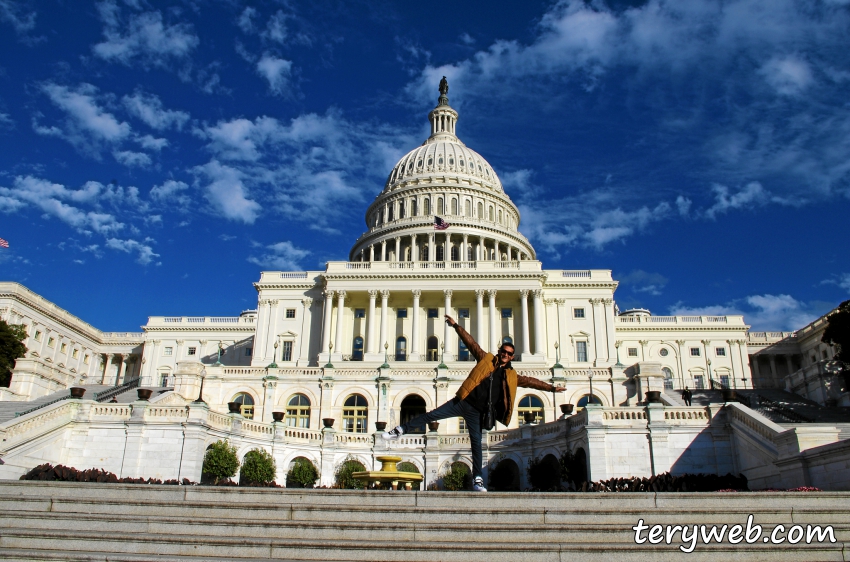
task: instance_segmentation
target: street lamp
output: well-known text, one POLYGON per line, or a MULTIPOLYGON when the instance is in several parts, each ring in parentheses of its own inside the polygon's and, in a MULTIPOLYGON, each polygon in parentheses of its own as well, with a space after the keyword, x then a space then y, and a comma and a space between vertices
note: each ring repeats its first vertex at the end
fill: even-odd
POLYGON ((329 354, 328 363, 323 367, 326 368, 334 368, 331 362, 332 351, 333 347, 333 342, 329 342, 329 354))
POLYGON ((441 353, 441 361, 439 365, 438 364, 438 369, 442 368, 443 369, 447 369, 447 367, 444 362, 444 354, 445 342, 440 343, 441 353))
POLYGON ((388 362, 388 342, 385 341, 385 346, 384 344, 385 350, 385 360, 383 364, 382 364, 380 368, 385 369, 389 369, 390 367, 389 363, 388 362))
POLYGON ((553 368, 563 368, 559 361, 559 343, 556 341, 554 344, 555 349, 556 353, 556 362, 553 366, 553 368))
POLYGON ((277 350, 279 345, 277 341, 274 344, 273 358, 273 362, 266 367, 270 369, 273 368, 278 368, 278 366, 276 363, 276 356, 277 350))
POLYGON ((218 344, 218 351, 217 362, 213 365, 216 366, 222 366, 222 364, 220 360, 221 358, 222 349, 223 345, 221 341, 219 341, 218 344))
POLYGON ((197 404, 201 404, 205 403, 202 397, 204 384, 204 380, 206 375, 206 371, 204 367, 200 372, 201 381, 200 390, 198 398, 193 402, 197 404))
POLYGON ((594 373, 592 369, 588 369, 587 374, 589 380, 590 394, 589 403, 595 403, 594 401, 594 397, 592 383, 594 373))

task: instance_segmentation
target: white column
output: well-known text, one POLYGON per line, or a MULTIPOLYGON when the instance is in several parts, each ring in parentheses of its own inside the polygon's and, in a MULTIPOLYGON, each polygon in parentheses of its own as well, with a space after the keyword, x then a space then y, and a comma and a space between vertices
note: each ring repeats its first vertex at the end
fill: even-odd
POLYGON ((343 350, 343 336, 344 314, 344 303, 346 292, 342 290, 337 292, 337 320, 334 347, 335 352, 341 357, 343 350))
POLYGON ((109 375, 109 369, 113 358, 113 354, 106 354, 106 358, 104 364, 104 368, 103 373, 101 379, 101 384, 109 384, 107 378, 109 375))
POLYGON ((412 325, 411 336, 410 361, 419 361, 421 360, 419 348, 419 333, 420 311, 420 304, 421 289, 412 289, 413 298, 412 325))
POLYGON ((331 328, 331 317, 333 310, 333 301, 334 291, 330 290, 324 291, 325 300, 323 314, 322 350, 321 353, 325 354, 329 353, 330 336, 331 328))
MULTIPOLYGON (((444 353, 444 361, 452 361, 454 356, 454 338, 452 337, 455 330, 446 323, 444 323, 444 338, 443 340, 445 344, 444 353)), ((451 299, 453 293, 452 289, 444 289, 444 306, 445 314, 452 315, 451 299)))
POLYGON ((417 235, 413 234, 411 237, 411 262, 419 262, 419 251, 417 243, 417 235))
POLYGON ((382 240, 381 243, 381 261, 383 262, 387 260, 386 247, 386 240, 382 240))
POLYGON ((274 356, 274 344, 278 339, 278 320, 280 316, 279 305, 279 300, 269 300, 269 313, 270 317, 269 324, 269 332, 263 353, 265 358, 274 356))
POLYGON ((534 328, 535 336, 535 345, 534 354, 538 356, 542 359, 545 355, 545 348, 543 319, 544 313, 542 299, 543 292, 539 289, 533 290, 534 304, 535 324, 534 328))
POLYGON ((615 331, 614 308, 614 303, 613 299, 607 298, 603 300, 603 311, 605 320, 606 342, 607 361, 610 363, 614 363, 616 354, 614 344, 616 336, 615 331))
POLYGON ((369 259, 370 262, 374 262, 375 254, 374 249, 375 251, 374 244, 371 244, 369 247, 370 254, 369 259))
POLYGON ((527 299, 529 290, 524 289, 519 291, 520 295, 521 307, 522 335, 521 358, 524 358, 526 354, 530 354, 530 345, 528 307, 527 299))
POLYGON ((119 384, 123 384, 124 380, 124 376, 126 372, 126 364, 127 366, 126 356, 122 354, 119 355, 121 361, 117 376, 116 377, 116 381, 115 386, 118 386, 119 384))
POLYGON ((605 344, 603 342, 604 338, 603 333, 605 319, 604 316, 604 310, 600 311, 603 299, 599 298, 597 299, 590 299, 592 307, 593 337, 594 339, 593 347, 594 353, 592 361, 596 366, 600 360, 604 360, 603 356, 605 344))
POLYGON ((488 290, 489 303, 490 345, 492 353, 499 349, 501 336, 497 332, 497 315, 495 302, 497 291, 495 290, 488 290))
POLYGON ((431 262, 436 261, 435 246, 435 233, 429 233, 428 246, 428 261, 431 262))
POLYGON ((376 347, 377 349, 375 334, 375 317, 376 301, 378 290, 373 289, 369 291, 369 310, 367 320, 367 332, 366 353, 372 354, 376 353, 376 347))
POLYGON ((388 302, 390 294, 390 290, 382 290, 381 295, 382 299, 381 304, 381 323, 380 328, 379 353, 384 352, 384 344, 388 343, 387 336, 387 324, 388 302))
POLYGON ((396 262, 400 262, 402 261, 400 241, 401 239, 400 237, 396 237, 395 240, 395 260, 396 262))
POLYGON ((476 342, 480 342, 479 345, 485 343, 484 337, 484 329, 483 296, 485 291, 482 289, 475 289, 476 301, 476 337, 475 335, 476 342))
POLYGON ((443 262, 450 262, 451 253, 450 240, 450 236, 446 231, 444 234, 445 241, 444 239, 444 251, 443 262))
POLYGON ((468 234, 463 234, 463 239, 461 248, 461 252, 460 261, 468 261, 468 234))

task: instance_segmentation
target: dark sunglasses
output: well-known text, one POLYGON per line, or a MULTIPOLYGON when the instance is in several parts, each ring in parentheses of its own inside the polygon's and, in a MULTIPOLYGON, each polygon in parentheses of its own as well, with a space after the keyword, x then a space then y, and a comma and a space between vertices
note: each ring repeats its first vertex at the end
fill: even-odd
POLYGON ((514 354, 514 352, 506 350, 506 349, 503 348, 498 350, 498 353, 502 353, 507 354, 507 355, 512 357, 514 354))

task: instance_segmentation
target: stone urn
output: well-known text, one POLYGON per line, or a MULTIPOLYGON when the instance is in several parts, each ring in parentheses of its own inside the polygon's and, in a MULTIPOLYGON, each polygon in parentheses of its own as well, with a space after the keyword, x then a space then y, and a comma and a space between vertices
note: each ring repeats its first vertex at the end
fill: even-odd
POLYGON ((277 422, 281 422, 283 421, 285 416, 285 412, 281 412, 277 411, 271 413, 274 421, 277 422))
POLYGON ((228 402, 228 409, 230 413, 237 413, 237 414, 241 413, 241 404, 237 402, 228 402))
POLYGON ((645 393, 646 397, 646 401, 649 403, 661 403, 660 395, 661 397, 661 391, 648 391, 645 393))
POLYGON ((525 412, 523 416, 525 424, 530 424, 534 423, 535 419, 535 414, 532 412, 525 412))
POLYGON ((376 430, 382 432, 386 430, 387 422, 381 421, 376 421, 375 424, 376 430))
POLYGON ((153 393, 152 389, 138 388, 137 391, 138 400, 143 401, 148 401, 153 393))
POLYGON ((322 421, 324 425, 324 427, 330 429, 332 428, 335 421, 335 419, 333 418, 323 418, 322 421))
POLYGON ((724 402, 737 402, 739 399, 736 390, 732 389, 722 389, 721 392, 722 398, 724 402))
POLYGON ((574 405, 572 404, 561 404, 560 406, 560 410, 561 410, 564 416, 568 416, 572 415, 574 409, 574 405))
POLYGON ((432 421, 434 422, 429 422, 428 425, 429 431, 433 432, 437 432, 440 424, 438 421, 432 421))
POLYGON ((70 397, 72 398, 79 399, 83 398, 84 395, 86 391, 86 389, 81 387, 71 387, 70 390, 70 397))

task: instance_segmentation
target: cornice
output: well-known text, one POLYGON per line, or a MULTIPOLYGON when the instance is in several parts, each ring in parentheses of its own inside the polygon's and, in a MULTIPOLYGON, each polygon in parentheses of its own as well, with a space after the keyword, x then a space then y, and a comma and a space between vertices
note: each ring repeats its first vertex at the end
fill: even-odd
POLYGON ((545 272, 522 272, 480 273, 476 274, 471 272, 467 273, 452 272, 440 273, 370 273, 365 272, 358 274, 351 273, 329 274, 322 274, 327 281, 350 280, 372 280, 383 279, 396 280, 437 279, 444 280, 457 279, 496 280, 503 279, 526 280, 544 281, 546 277, 545 272))

